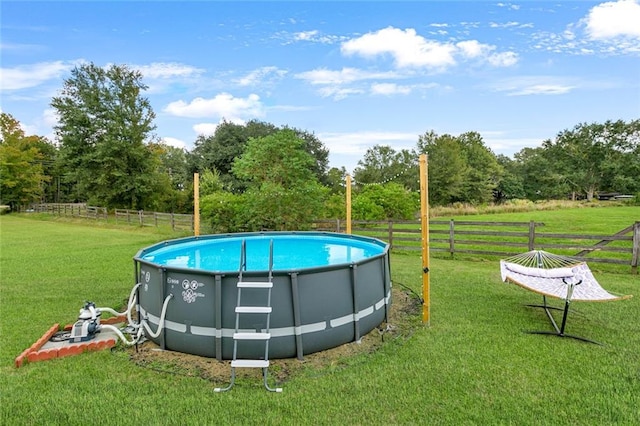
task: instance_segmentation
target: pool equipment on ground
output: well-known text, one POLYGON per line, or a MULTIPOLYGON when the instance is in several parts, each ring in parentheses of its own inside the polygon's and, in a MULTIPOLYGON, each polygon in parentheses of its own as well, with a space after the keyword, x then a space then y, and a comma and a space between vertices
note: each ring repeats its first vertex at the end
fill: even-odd
POLYGON ((21 366, 24 359, 44 360, 59 356, 54 351, 69 354, 109 347, 103 340, 107 335, 115 345, 116 339, 127 345, 134 345, 150 339, 164 349, 231 361, 231 380, 228 387, 215 389, 223 392, 234 386, 235 368, 262 368, 265 388, 279 393, 281 389, 268 386, 267 373, 270 359, 296 357, 302 361, 305 355, 359 340, 387 319, 391 300, 389 245, 374 238, 324 232, 262 232, 202 236, 165 241, 139 251, 134 258, 135 284, 130 293, 126 309, 121 312, 89 302, 83 304, 76 322, 65 332, 49 331, 56 347, 41 347, 40 340, 16 359, 16 366, 21 366), (108 312, 126 326, 119 327, 101 317, 108 312))
POLYGON ((73 325, 70 333, 69 340, 70 342, 75 343, 82 342, 93 339, 95 337, 95 333, 99 331, 100 323, 101 310, 96 308, 94 302, 86 302, 80 311, 77 321, 73 325))

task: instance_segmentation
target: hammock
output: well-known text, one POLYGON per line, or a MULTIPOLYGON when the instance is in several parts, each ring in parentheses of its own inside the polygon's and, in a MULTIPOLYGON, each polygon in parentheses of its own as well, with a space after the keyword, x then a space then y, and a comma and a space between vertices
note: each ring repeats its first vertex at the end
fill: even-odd
POLYGON ((588 342, 597 343, 591 340, 576 336, 564 334, 569 307, 571 301, 607 301, 625 299, 632 296, 619 296, 611 293, 602 288, 593 275, 586 263, 540 250, 529 251, 500 261, 501 278, 505 282, 511 282, 543 296, 543 305, 527 305, 534 307, 540 307, 544 309, 554 328, 554 331, 535 331, 531 333, 542 334, 550 334, 562 337, 570 337, 588 342), (549 307, 546 301, 547 296, 565 300, 565 305, 564 309, 549 307), (559 328, 550 312, 550 309, 563 310, 563 319, 559 328))

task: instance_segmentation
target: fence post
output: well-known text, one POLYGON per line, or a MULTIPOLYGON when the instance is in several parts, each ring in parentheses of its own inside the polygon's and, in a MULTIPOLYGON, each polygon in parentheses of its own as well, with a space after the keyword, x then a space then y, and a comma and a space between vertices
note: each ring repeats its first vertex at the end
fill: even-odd
POLYGON ((528 246, 528 250, 531 251, 535 249, 535 222, 530 220, 529 225, 529 229, 528 246))
MULTIPOLYGON (((172 230, 175 230, 175 223, 174 214, 172 211, 171 216, 171 224, 172 230)), ((156 225, 157 227, 157 223, 156 221, 156 225)))
POLYGON ((139 223, 141 227, 144 226, 144 215, 143 210, 139 210, 138 213, 139 219, 139 223))
POLYGON ((338 219, 340 218, 336 219, 336 232, 339 233, 341 232, 341 228, 340 219, 338 219))
POLYGON ((451 257, 454 257, 455 249, 455 238, 454 223, 454 219, 450 219, 449 232, 449 249, 451 257))
POLYGON ((636 221, 634 225, 633 232, 633 238, 632 257, 631 261, 632 273, 638 274, 638 267, 640 255, 640 221, 636 221))
POLYGON ((393 221, 389 220, 391 221, 388 221, 388 242, 390 247, 393 248, 393 221))

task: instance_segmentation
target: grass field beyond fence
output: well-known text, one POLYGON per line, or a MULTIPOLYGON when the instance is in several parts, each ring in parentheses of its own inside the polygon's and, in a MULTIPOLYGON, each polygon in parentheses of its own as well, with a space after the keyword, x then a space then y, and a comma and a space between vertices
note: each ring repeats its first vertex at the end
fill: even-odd
MULTIPOLYGON (((223 385, 195 377, 160 372, 131 363, 127 350, 97 352, 14 367, 14 358, 43 334, 53 323, 72 323, 85 299, 103 306, 121 307, 134 283, 132 257, 141 248, 171 236, 153 229, 103 226, 9 215, 0 217, 0 424, 5 425, 104 425, 165 425, 251 424, 266 425, 391 425, 402 424, 633 425, 640 419, 640 279, 635 275, 598 271, 596 276, 603 287, 615 293, 636 295, 631 300, 603 303, 574 302, 566 331, 604 342, 604 347, 550 336, 526 334, 522 330, 550 328, 543 312, 523 305, 540 302, 541 297, 516 286, 501 283, 497 262, 433 259, 431 263, 431 327, 422 326, 416 317, 416 327, 386 341, 377 351, 337 360, 333 366, 317 369, 310 366, 282 384, 283 394, 267 393, 259 380, 240 379, 232 391, 216 395, 212 388, 223 385)), ((421 293, 421 261, 418 254, 391 255, 392 280, 397 288, 407 286, 414 292, 421 293)), ((575 212, 557 212, 555 217, 548 211, 543 221, 601 222, 598 217, 578 218, 575 212)), ((608 232, 601 223, 594 232, 608 232)))

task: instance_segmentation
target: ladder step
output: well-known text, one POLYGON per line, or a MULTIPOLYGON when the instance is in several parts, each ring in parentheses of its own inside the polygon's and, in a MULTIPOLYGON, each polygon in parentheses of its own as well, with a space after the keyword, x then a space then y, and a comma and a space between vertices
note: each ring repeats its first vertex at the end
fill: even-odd
POLYGON ((269 360, 257 360, 241 359, 236 360, 231 360, 231 367, 252 368, 265 368, 269 367, 269 360))
POLYGON ((239 332, 233 334, 233 339, 236 340, 269 340, 270 338, 270 333, 250 332, 239 332))
POLYGON ((273 284, 272 282, 250 282, 240 281, 236 284, 238 288, 272 288, 273 284))
POLYGON ((258 313, 267 314, 272 312, 272 308, 270 307, 252 306, 239 306, 241 307, 236 307, 235 312, 238 313, 258 313))

